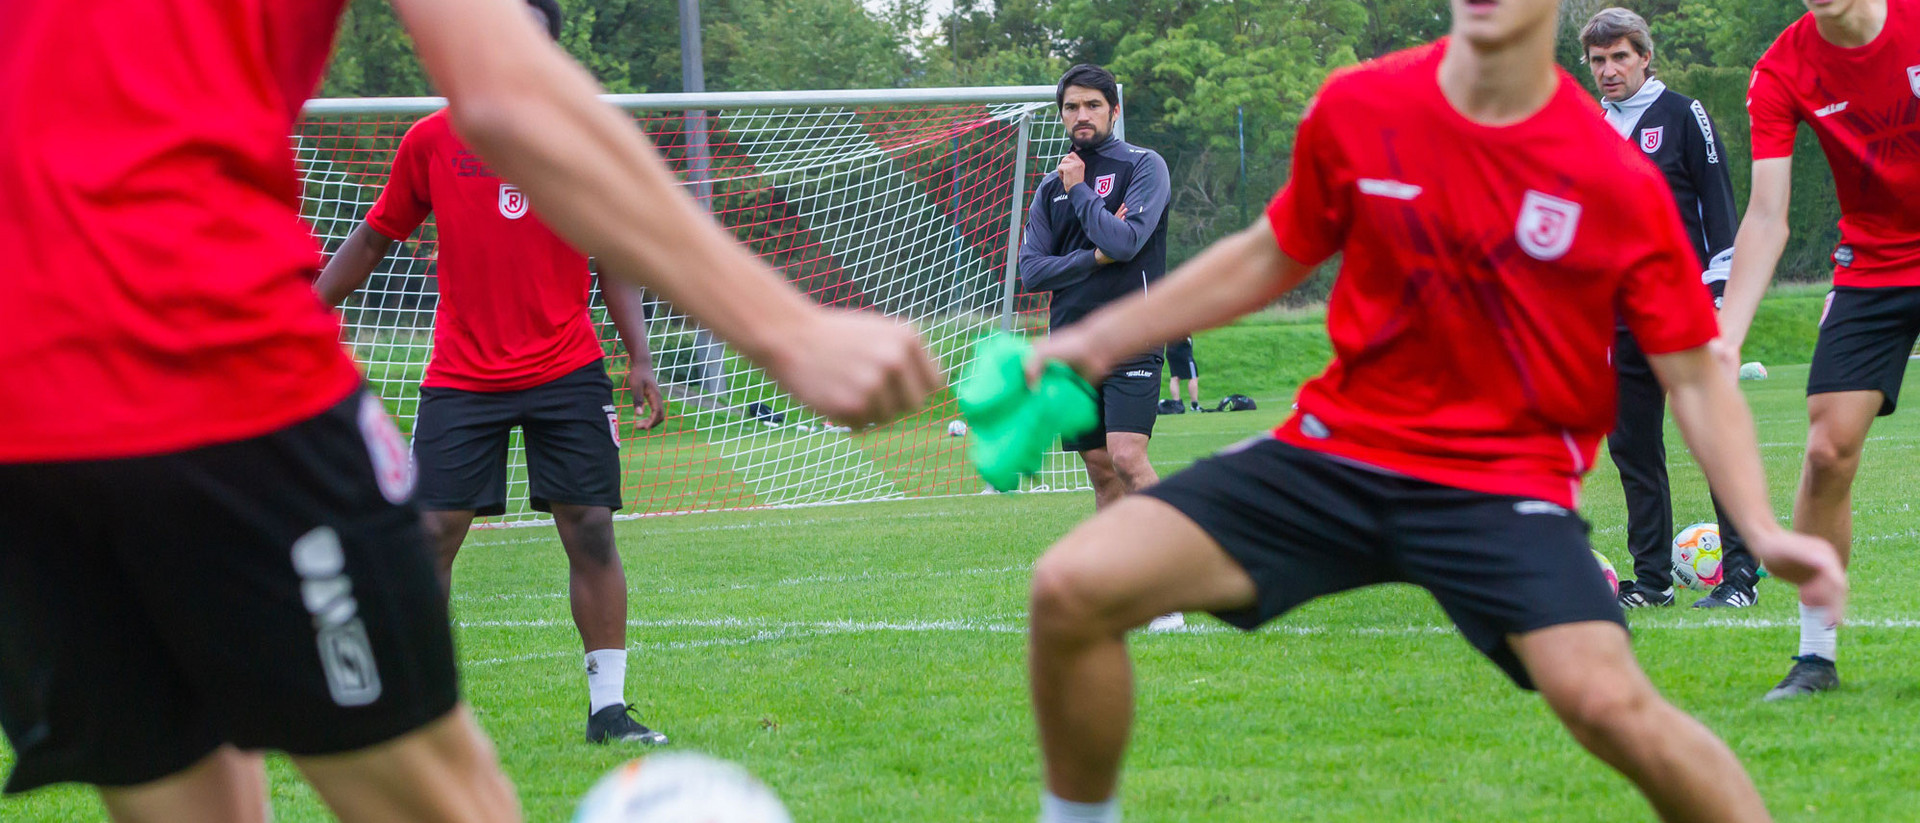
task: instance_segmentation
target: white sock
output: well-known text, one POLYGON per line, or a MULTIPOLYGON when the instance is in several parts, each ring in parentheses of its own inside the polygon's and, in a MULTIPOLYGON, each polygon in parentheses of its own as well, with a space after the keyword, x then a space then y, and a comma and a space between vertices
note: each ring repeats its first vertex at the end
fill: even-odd
POLYGON ((1064 800, 1047 791, 1043 793, 1040 823, 1119 823, 1121 818, 1117 798, 1112 798, 1100 803, 1082 803, 1064 800))
POLYGON ((600 649, 586 653, 585 658, 590 700, 590 712, 596 712, 608 706, 627 704, 624 695, 624 685, 627 657, 625 649, 600 649))
POLYGON ((1801 603, 1800 607, 1801 623, 1800 656, 1816 655, 1830 661, 1837 661, 1837 628, 1834 624, 1829 609, 1822 607, 1811 607, 1801 603))

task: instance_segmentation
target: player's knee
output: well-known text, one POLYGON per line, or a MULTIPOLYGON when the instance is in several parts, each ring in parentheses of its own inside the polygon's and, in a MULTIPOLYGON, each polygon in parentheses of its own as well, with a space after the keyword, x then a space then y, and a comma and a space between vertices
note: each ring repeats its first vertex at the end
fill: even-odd
POLYGON ((618 553, 612 525, 611 511, 603 507, 555 505, 552 512, 569 554, 574 560, 602 566, 618 562, 618 553))
POLYGON ((1584 677, 1552 690, 1543 689, 1543 693, 1557 714, 1574 734, 1583 740, 1601 737, 1613 737, 1637 726, 1646 715, 1659 704, 1659 696, 1639 678, 1584 677))
POLYGON ((1102 612, 1096 590, 1085 565, 1074 560, 1065 552, 1057 548, 1042 557, 1035 567, 1030 597, 1031 623, 1035 632, 1053 635, 1088 633, 1093 630, 1102 612))
POLYGON ((1833 437, 1829 433, 1815 429, 1810 437, 1805 458, 1808 472, 1818 479, 1850 478, 1859 458, 1861 447, 1859 443, 1833 437))

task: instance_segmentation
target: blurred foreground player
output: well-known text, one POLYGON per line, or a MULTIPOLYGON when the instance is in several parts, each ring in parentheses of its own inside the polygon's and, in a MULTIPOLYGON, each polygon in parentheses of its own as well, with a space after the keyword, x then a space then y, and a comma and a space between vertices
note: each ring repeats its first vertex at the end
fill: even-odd
MULTIPOLYGON (((616 741, 664 744, 667 736, 640 723, 625 696, 628 592, 611 518, 622 502, 618 414, 598 335, 590 320, 589 295, 593 278, 588 259, 547 228, 516 186, 503 181, 459 139, 443 109, 418 121, 405 133, 379 200, 328 262, 314 288, 326 304, 335 306, 365 282, 395 243, 404 241, 433 213, 438 234, 434 350, 422 384, 412 445, 419 479, 415 498, 444 583, 451 587, 452 567, 474 518, 505 513, 510 433, 523 428, 531 508, 551 513, 568 561, 571 612, 583 643, 589 700, 585 736, 592 743, 616 741)), ((629 354, 629 380, 640 430, 664 422, 665 410, 648 353, 643 302, 638 291, 608 275, 601 282, 608 315, 629 354)), ((531 0, 528 7, 556 41, 562 28, 557 0, 531 0)))
POLYGON ((1321 260, 1344 254, 1327 313, 1336 358, 1325 374, 1301 388, 1296 414, 1273 434, 1238 445, 1096 515, 1039 560, 1032 589, 1031 680, 1045 764, 1044 822, 1117 820, 1115 791, 1133 709, 1125 631, 1165 611, 1204 609, 1248 630, 1322 595, 1395 580, 1427 588, 1464 635, 1522 688, 1537 689, 1579 742, 1635 783, 1667 821, 1761 821, 1768 813, 1736 758, 1708 729, 1665 702, 1635 663, 1619 606, 1594 563, 1574 498, 1613 417, 1607 350, 1622 315, 1670 392, 1676 421, 1757 554, 1812 601, 1838 606, 1847 588, 1836 555, 1822 540, 1784 532, 1772 519, 1749 414, 1732 378, 1709 350, 1717 332, 1711 303, 1661 177, 1592 112, 1592 100, 1553 62, 1554 0, 1454 0, 1451 38, 1340 72, 1329 80, 1301 123, 1291 179, 1262 222, 1200 254, 1148 296, 1121 301, 1035 347, 1033 365, 1055 358, 1098 376, 1117 358, 1258 309, 1303 281, 1321 260))
MULTIPOLYGON (((1793 528, 1828 539, 1847 563, 1852 543, 1851 488, 1874 418, 1892 414, 1920 327, 1920 0, 1808 0, 1809 13, 1787 28, 1755 66, 1748 99, 1754 158, 1749 206, 1738 233, 1721 321, 1734 364, 1787 241, 1794 139, 1800 123, 1815 133, 1833 172, 1841 212, 1840 243, 1832 253, 1834 286, 1822 318, 1808 377, 1808 442, 1793 511, 1793 528)), ((1837 688, 1837 621, 1818 604, 1802 600, 1800 645, 1789 674, 1764 697, 1775 700, 1837 688)))
MULTIPOLYGON (((9 0, 0 14, 0 304, 0 615, 0 722, 16 755, 9 792, 70 780, 94 785, 116 821, 264 821, 269 810, 258 749, 285 750, 341 820, 487 821, 519 819, 517 803, 488 742, 459 701, 446 609, 412 504, 407 449, 339 346, 339 327, 308 286, 318 252, 298 212, 299 186, 287 134, 321 74, 343 0, 198 0, 191 2, 9 0)), ((432 77, 451 97, 453 123, 490 164, 521 185, 561 234, 699 317, 827 415, 851 423, 881 420, 917 406, 937 378, 912 331, 884 319, 819 310, 746 253, 684 197, 631 122, 596 100, 594 83, 543 36, 515 0, 394 0, 432 77)))

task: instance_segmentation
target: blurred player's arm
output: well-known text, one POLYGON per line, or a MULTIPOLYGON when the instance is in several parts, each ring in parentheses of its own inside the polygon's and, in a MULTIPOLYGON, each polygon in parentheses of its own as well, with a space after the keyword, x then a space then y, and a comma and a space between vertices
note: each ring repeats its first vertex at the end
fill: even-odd
POLYGON ((1107 260, 1102 262, 1131 261, 1150 240, 1168 206, 1170 195, 1169 177, 1164 160, 1158 154, 1147 154, 1135 167, 1125 201, 1118 213, 1107 213, 1104 200, 1088 185, 1078 185, 1067 191, 1071 203, 1085 233, 1107 260))
POLYGON ((1749 204, 1736 237, 1729 276, 1721 306, 1720 321, 1722 336, 1728 347, 1727 357, 1737 368, 1740 351, 1761 301, 1775 274, 1775 269, 1784 251, 1789 233, 1788 213, 1791 191, 1791 157, 1781 157, 1754 161, 1749 204))
POLYGON ((1691 108, 1698 125, 1698 140, 1688 140, 1686 162, 1701 213, 1705 245, 1709 261, 1702 278, 1717 301, 1723 299, 1734 246, 1738 214, 1728 167, 1728 154, 1717 127, 1700 102, 1695 101, 1691 108))
POLYGON ((1063 255, 1053 254, 1058 242, 1057 236, 1048 216, 1048 189, 1044 182, 1035 195, 1023 233, 1018 259, 1018 276, 1023 289, 1030 292, 1055 291, 1072 286, 1088 278, 1101 264, 1096 258, 1096 250, 1087 249, 1071 251, 1063 255))
POLYGON ((886 421, 919 407, 942 379, 913 330, 878 315, 822 310, 740 246, 688 196, 630 119, 597 99, 598 84, 539 30, 517 0, 391 0, 409 31, 428 75, 450 100, 449 115, 459 135, 502 175, 525 190, 546 223, 618 276, 636 278, 707 325, 809 405, 838 422, 854 424, 886 421))
POLYGON ((1249 228, 1216 242, 1156 285, 1150 292, 1135 294, 1107 306, 1037 344, 1028 367, 1036 373, 1050 358, 1065 361, 1083 376, 1096 380, 1111 372, 1118 360, 1135 352, 1157 350, 1196 331, 1218 326, 1265 306, 1306 280, 1314 269, 1281 251, 1271 223, 1263 217, 1249 228))
POLYGON ((1774 516, 1758 451, 1752 417, 1733 375, 1720 365, 1722 341, 1716 340, 1707 345, 1672 353, 1649 355, 1649 361, 1668 394, 1673 417, 1697 463, 1702 467, 1708 482, 1755 556, 1775 575, 1798 585, 1803 603, 1834 608, 1836 616, 1847 595, 1847 582, 1837 554, 1825 540, 1784 530, 1774 516))
POLYGON ((314 286, 319 297, 329 307, 337 306, 365 283, 380 262, 386 258, 396 241, 374 229, 365 221, 355 228, 327 262, 314 286))
POLYGON ((616 276, 601 278, 600 286, 607 313, 628 355, 629 363, 628 385, 636 411, 642 414, 635 424, 642 430, 649 430, 665 421, 666 411, 652 361, 647 333, 644 297, 638 287, 631 285, 630 279, 616 276))

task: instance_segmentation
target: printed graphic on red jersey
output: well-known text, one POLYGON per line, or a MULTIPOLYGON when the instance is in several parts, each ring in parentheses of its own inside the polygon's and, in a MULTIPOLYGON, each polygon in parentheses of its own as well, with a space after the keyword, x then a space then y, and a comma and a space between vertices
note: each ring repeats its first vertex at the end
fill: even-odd
POLYGON ((1565 255, 1574 241, 1582 209, 1578 203, 1528 189, 1523 201, 1516 230, 1518 242, 1523 250, 1536 259, 1545 262, 1556 260, 1565 255))
POLYGON ((499 189, 499 206, 500 212, 505 218, 517 220, 528 214, 529 206, 525 194, 516 186, 506 183, 501 183, 499 189))
POLYGON ((1641 130, 1640 147, 1646 154, 1655 154, 1663 144, 1664 126, 1641 130))

